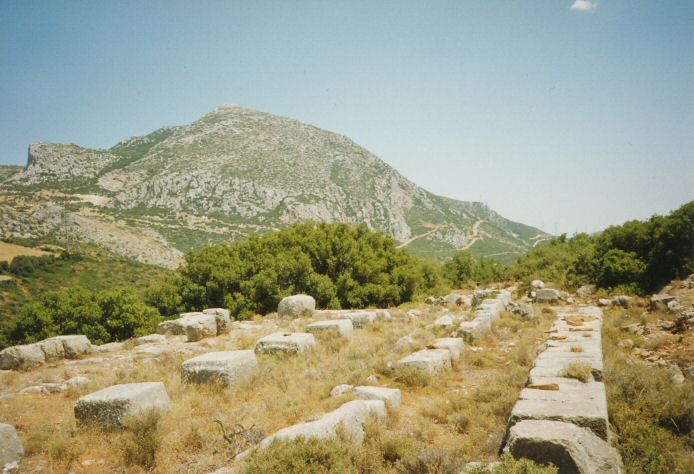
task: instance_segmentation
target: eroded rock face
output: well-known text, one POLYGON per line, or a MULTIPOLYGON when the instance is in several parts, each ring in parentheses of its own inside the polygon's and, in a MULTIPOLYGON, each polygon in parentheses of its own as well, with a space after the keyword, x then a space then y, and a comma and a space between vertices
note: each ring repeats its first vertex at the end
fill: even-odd
POLYGON ((151 411, 162 413, 170 411, 170 400, 162 382, 146 382, 141 383, 121 384, 108 387, 80 398, 74 408, 75 416, 81 423, 98 425, 109 428, 121 427, 126 418, 140 416, 151 411))
POLYGON ((18 470, 21 459, 24 454, 24 450, 20 439, 13 425, 0 423, 0 472, 14 472, 17 468, 18 470))
POLYGON ((618 453, 603 440, 593 434, 588 430, 569 423, 554 421, 523 421, 516 424, 510 429, 508 441, 505 451, 510 452, 514 457, 531 459, 539 463, 551 463, 557 466, 561 472, 587 474, 621 474, 621 463, 618 453))
POLYGON ((297 318, 303 316, 310 316, 316 308, 316 303, 314 298, 308 295, 300 294, 283 298, 279 303, 277 312, 280 317, 284 317, 297 318))

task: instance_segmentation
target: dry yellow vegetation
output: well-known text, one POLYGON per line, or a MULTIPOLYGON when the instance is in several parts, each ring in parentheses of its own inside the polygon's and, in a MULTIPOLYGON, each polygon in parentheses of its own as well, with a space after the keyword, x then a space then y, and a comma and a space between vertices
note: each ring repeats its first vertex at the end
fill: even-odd
POLYGON ((31 256, 40 256, 49 255, 52 254, 40 249, 23 246, 5 242, 0 242, 0 261, 6 261, 10 264, 14 257, 22 255, 31 256))
MULTIPOLYGON (((526 322, 504 313, 491 333, 476 346, 468 345, 453 369, 445 374, 420 380, 399 379, 387 364, 429 344, 438 335, 426 328, 440 313, 425 311, 420 318, 409 317, 404 311, 393 310, 393 322, 379 322, 371 327, 356 330, 352 340, 320 339, 316 349, 306 354, 293 357, 259 356, 261 372, 241 386, 229 388, 213 385, 185 385, 181 383, 180 370, 182 361, 192 356, 173 352, 156 358, 132 358, 132 345, 120 352, 98 354, 90 360, 60 363, 24 373, 0 373, 0 385, 15 393, 27 386, 41 382, 62 381, 77 375, 85 375, 92 380, 88 385, 62 393, 17 395, 0 400, 0 419, 17 427, 27 451, 21 465, 26 471, 92 473, 112 472, 205 473, 232 464, 234 454, 217 421, 227 428, 240 424, 247 428, 262 429, 268 435, 281 428, 313 418, 338 407, 353 396, 330 397, 330 389, 342 383, 367 385, 366 378, 376 374, 379 385, 402 389, 402 405, 377 432, 386 439, 395 436, 409 436, 420 448, 437 450, 456 462, 496 459, 509 414, 527 377, 536 349, 553 316, 542 314, 540 321, 526 322), (113 384, 162 380, 171 399, 173 409, 159 421, 158 429, 143 427, 137 431, 110 431, 78 426, 73 415, 74 404, 80 396, 113 384), (417 345, 409 349, 397 349, 394 342, 406 335, 412 336, 417 345)), ((265 326, 261 329, 235 329, 228 335, 193 343, 199 351, 247 349, 259 338, 278 329, 265 326)), ((309 320, 272 320, 283 330, 302 331, 309 320)))

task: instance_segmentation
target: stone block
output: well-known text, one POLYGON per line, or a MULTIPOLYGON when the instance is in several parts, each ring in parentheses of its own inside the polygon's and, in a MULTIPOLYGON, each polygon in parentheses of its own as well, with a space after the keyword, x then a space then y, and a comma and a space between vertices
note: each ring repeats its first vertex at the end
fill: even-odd
POLYGON ((340 319, 336 320, 319 321, 308 325, 306 329, 308 333, 319 334, 324 334, 347 338, 351 338, 353 335, 353 322, 349 319, 340 319))
POLYGON ((596 436, 590 431, 572 424, 555 421, 533 421, 529 420, 517 423, 510 429, 507 443, 504 450, 517 458, 526 458, 542 464, 552 463, 559 468, 559 472, 587 474, 621 474, 622 470, 621 462, 618 452, 602 439, 596 436))
POLYGON ((425 349, 414 353, 398 361, 396 366, 403 367, 412 369, 421 370, 433 375, 449 369, 451 369, 451 352, 447 349, 425 349))
POLYGON ((277 332, 264 337, 258 340, 255 346, 255 353, 276 354, 298 354, 311 349, 315 346, 315 339, 313 334, 307 333, 289 333, 277 332))
POLYGON ((95 424, 108 428, 116 428, 121 427, 124 420, 130 417, 136 417, 151 411, 163 413, 170 409, 170 400, 162 382, 145 382, 143 383, 120 384, 108 387, 80 398, 74 407, 75 417, 83 424, 95 424))
POLYGON ((236 351, 210 352, 184 361, 181 370, 182 381, 188 383, 201 383, 218 382, 228 386, 236 385, 259 371, 259 366, 254 351, 250 350, 240 350, 236 351))

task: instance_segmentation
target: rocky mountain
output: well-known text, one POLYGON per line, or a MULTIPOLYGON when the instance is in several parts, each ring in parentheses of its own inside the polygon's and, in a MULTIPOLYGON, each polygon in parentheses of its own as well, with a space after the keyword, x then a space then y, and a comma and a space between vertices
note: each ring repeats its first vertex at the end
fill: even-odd
POLYGON ((52 234, 93 241, 142 261, 171 267, 177 265, 183 252, 208 243, 238 239, 308 219, 368 224, 371 228, 383 230, 417 254, 438 257, 450 256, 456 249, 469 249, 472 253, 508 259, 522 254, 547 235, 539 230, 504 218, 479 202, 464 202, 437 196, 417 186, 370 152, 345 137, 294 120, 240 107, 224 105, 189 125, 162 128, 148 135, 126 139, 108 150, 87 149, 74 145, 39 143, 31 145, 25 170, 4 170, 0 196, 0 232, 7 236, 33 237, 52 234))

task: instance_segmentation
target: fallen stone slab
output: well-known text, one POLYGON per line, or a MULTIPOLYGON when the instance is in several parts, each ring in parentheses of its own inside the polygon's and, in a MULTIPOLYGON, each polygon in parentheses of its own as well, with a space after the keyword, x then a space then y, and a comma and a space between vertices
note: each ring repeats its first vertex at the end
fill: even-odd
POLYGON ((226 314, 224 309, 213 308, 204 312, 196 312, 182 313, 178 319, 164 321, 157 326, 157 333, 163 335, 171 336, 186 335, 188 342, 195 342, 207 337, 213 337, 228 332, 230 325, 230 320, 224 318, 226 314))
POLYGON ((463 338, 439 338, 434 340, 432 347, 435 349, 445 349, 449 351, 451 356, 451 359, 457 361, 460 357, 465 345, 463 338))
POLYGON ((519 315, 523 320, 530 321, 535 319, 535 316, 533 306, 529 304, 519 303, 512 302, 512 301, 506 304, 506 311, 519 315))
POLYGON ((27 370, 43 364, 47 362, 65 358, 76 358, 82 355, 93 352, 92 346, 88 338, 83 335, 67 335, 52 337, 36 343, 9 347, 0 352, 0 369, 5 370, 27 370))
POLYGON ((397 366, 418 370, 422 370, 432 375, 451 369, 451 352, 447 349, 425 349, 414 353, 398 361, 397 366))
POLYGON ((540 303, 553 303, 557 302, 560 298, 560 294, 558 290, 544 288, 536 290, 535 302, 540 303))
POLYGON ((477 312, 487 312, 491 315, 493 320, 497 319, 500 315, 505 309, 505 303, 501 299, 497 297, 496 299, 484 299, 477 309, 477 312))
POLYGON ((137 338, 133 340, 135 346, 138 346, 146 344, 159 344, 166 343, 167 340, 165 335, 160 334, 153 334, 149 335, 143 336, 137 338))
POLYGON ((401 403, 401 391, 398 389, 387 388, 383 387, 365 386, 358 386, 353 388, 353 392, 358 399, 365 400, 381 400, 395 409, 399 408, 401 403))
POLYGON ((345 318, 351 320, 354 328, 363 328, 374 323, 378 318, 376 311, 341 311, 334 314, 341 319, 345 318))
POLYGON ((152 411, 163 413, 170 409, 170 400, 162 382, 145 382, 114 385, 81 397, 74 407, 75 418, 85 424, 94 424, 108 428, 116 428, 121 427, 124 420, 129 417, 134 417, 152 411))
POLYGON ((224 308, 208 308, 203 310, 203 314, 209 314, 214 315, 216 320, 217 326, 217 335, 221 335, 230 332, 232 319, 229 310, 224 308))
POLYGON ((437 319, 433 324, 434 329, 435 328, 450 328, 454 326, 456 321, 455 321, 454 317, 450 314, 445 314, 437 319))
POLYGON ((310 316, 316 308, 316 303, 314 298, 308 295, 302 294, 294 295, 283 298, 279 303, 277 312, 280 317, 286 317, 295 318, 303 316, 310 316))
POLYGON ((650 308, 653 310, 659 310, 664 311, 668 309, 668 304, 676 299, 676 297, 672 295, 664 294, 656 295, 651 296, 650 301, 650 308))
POLYGON ((337 436, 338 432, 352 442, 360 445, 364 439, 363 425, 370 419, 385 420, 388 416, 385 404, 382 400, 355 400, 346 403, 335 410, 324 415, 316 420, 298 424, 280 430, 260 442, 258 448, 266 448, 275 440, 291 440, 301 437, 322 439, 337 436))
POLYGON ((211 352, 198 356, 183 362, 181 370, 181 375, 183 383, 203 383, 218 382, 230 387, 236 385, 259 371, 259 365, 253 350, 239 350, 235 351, 211 352))
POLYGON ((180 319, 167 320, 162 322, 158 324, 157 329, 157 334, 177 336, 175 335, 185 335, 185 328, 180 319))
POLYGON ((316 344, 314 335, 309 333, 289 333, 277 332, 264 337, 258 340, 254 349, 256 353, 275 354, 298 354, 304 352, 313 348, 316 344))
POLYGON ((40 344, 50 341, 58 341, 62 344, 65 358, 75 358, 93 352, 92 346, 88 338, 83 335, 65 335, 54 337, 41 342, 40 344))
POLYGON ((353 336, 353 324, 351 319, 340 319, 336 320, 319 321, 309 324, 306 328, 307 332, 315 334, 325 334, 339 337, 350 338, 353 336))
POLYGON ((14 426, 0 422, 0 472, 4 473, 8 473, 18 469, 22 458, 24 454, 23 446, 14 426))
POLYGON ((461 322, 455 334, 457 337, 461 337, 467 342, 472 342, 481 338, 488 332, 491 330, 491 317, 481 317, 477 316, 474 320, 461 322))
POLYGON ((344 395, 350 393, 352 393, 354 386, 353 385, 345 384, 341 384, 336 386, 331 390, 330 395, 332 397, 336 397, 344 395))
POLYGON ((542 464, 552 463, 559 468, 559 472, 564 473, 597 474, 618 474, 622 472, 621 461, 618 452, 606 442, 587 430, 572 424, 555 421, 522 421, 510 428, 507 444, 503 450, 518 458, 526 458, 542 464))
POLYGON ((184 324, 185 332, 188 342, 196 342, 208 337, 213 337, 217 335, 217 317, 213 314, 197 313, 197 314, 186 316, 184 324))
POLYGON ((114 352, 126 349, 125 348, 125 343, 121 342, 111 342, 113 343, 101 344, 103 345, 93 346, 95 351, 100 353, 107 352, 114 352))
POLYGON ((46 362, 45 355, 40 345, 36 344, 28 344, 26 345, 12 346, 0 351, 0 369, 7 370, 27 370, 43 364, 46 362))
POLYGON ((397 340, 394 345, 395 349, 402 351, 410 350, 417 345, 415 339, 408 335, 409 336, 404 336, 397 340))

